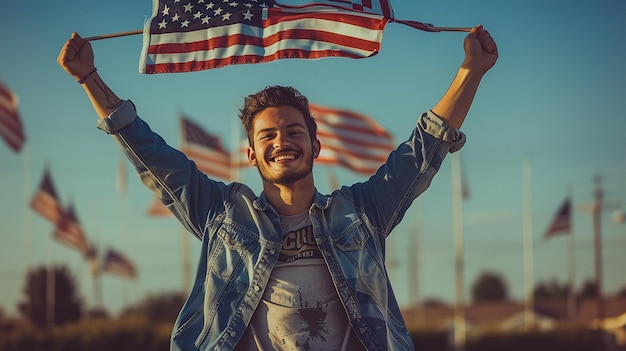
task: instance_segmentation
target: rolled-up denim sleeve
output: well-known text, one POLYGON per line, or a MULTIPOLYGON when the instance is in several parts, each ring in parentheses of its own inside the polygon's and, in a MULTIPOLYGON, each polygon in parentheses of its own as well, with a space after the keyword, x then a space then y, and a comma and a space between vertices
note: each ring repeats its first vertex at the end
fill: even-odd
POLYGON ((427 133, 450 144, 450 153, 456 152, 462 148, 466 141, 466 136, 459 129, 446 125, 444 121, 433 112, 430 110, 422 114, 418 121, 419 126, 427 133))
POLYGON ((119 130, 133 122, 137 116, 136 110, 134 104, 129 100, 123 100, 121 105, 116 109, 107 117, 98 121, 97 128, 102 130, 108 134, 116 134, 119 130))
POLYGON ((223 200, 226 194, 225 183, 210 179, 198 169, 194 162, 189 159, 184 153, 168 145, 166 141, 153 131, 145 121, 139 117, 135 107, 130 100, 126 100, 108 116, 98 122, 97 127, 111 136, 136 170, 143 184, 155 194, 179 220, 186 229, 200 239, 204 237, 204 230, 208 217, 223 212, 223 200))

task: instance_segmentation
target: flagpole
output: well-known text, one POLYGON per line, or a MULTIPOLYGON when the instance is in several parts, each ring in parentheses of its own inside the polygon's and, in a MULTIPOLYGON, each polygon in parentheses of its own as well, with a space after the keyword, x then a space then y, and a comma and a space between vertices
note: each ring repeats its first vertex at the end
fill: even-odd
POLYGON ((619 204, 615 202, 605 202, 601 182, 601 176, 597 174, 594 178, 594 201, 590 204, 584 204, 579 208, 583 211, 590 213, 592 215, 593 231, 594 259, 595 283, 597 291, 596 302, 597 300, 597 318, 601 320, 605 318, 605 303, 603 295, 602 263, 603 261, 602 257, 601 222, 602 211, 606 210, 610 210, 616 207, 619 204))
POLYGON ((99 310, 104 310, 103 295, 103 290, 101 278, 102 276, 100 268, 98 267, 96 272, 93 278, 94 290, 94 297, 99 310))
POLYGON ((55 282, 54 259, 54 248, 52 244, 52 240, 51 237, 48 241, 48 254, 49 266, 47 270, 46 289, 46 314, 48 328, 54 326, 55 312, 55 282))
MULTIPOLYGON (((24 210, 24 253, 24 261, 25 269, 24 276, 27 276, 31 268, 32 244, 32 217, 31 210, 28 205, 29 200, 29 195, 32 191, 30 186, 31 180, 31 176, 30 149, 28 145, 24 145, 24 154, 23 165, 24 181, 23 186, 25 203, 24 210)), ((27 315, 31 316, 31 304, 27 304, 28 308, 27 315)))
POLYGON ((103 291, 101 278, 102 276, 101 271, 101 260, 99 259, 100 253, 100 247, 98 243, 94 243, 93 247, 95 258, 96 263, 95 264, 95 269, 91 267, 92 268, 93 290, 94 297, 96 306, 100 310, 104 310, 103 297, 103 291))
POLYGON ((574 235, 573 230, 570 229, 570 234, 568 240, 569 266, 570 282, 570 286, 568 294, 568 300, 567 304, 568 318, 573 319, 575 315, 576 306, 575 297, 575 262, 574 239, 574 235))
POLYGON ((32 217, 31 212, 28 206, 28 198, 31 191, 30 185, 31 179, 31 175, 30 154, 28 145, 25 145, 24 150, 23 168, 24 178, 23 188, 24 192, 24 198, 26 202, 26 206, 24 206, 24 241, 25 239, 24 248, 24 261, 27 273, 31 266, 32 244, 32 217))
POLYGON ((434 27, 430 27, 433 31, 438 32, 470 32, 472 28, 466 27, 436 27, 432 26, 434 27))
POLYGON ((531 161, 525 157, 523 165, 523 200, 524 198, 523 224, 524 248, 525 294, 524 315, 525 325, 527 329, 534 325, 534 275, 534 265, 532 219, 532 191, 531 193, 532 180, 531 161))
POLYGON ((92 41, 105 39, 121 37, 141 34, 143 33, 143 29, 138 30, 128 31, 123 32, 113 33, 101 35, 99 35, 83 38, 83 40, 88 41, 92 41))
MULTIPOLYGON (((129 36, 143 34, 144 30, 140 28, 139 30, 135 30, 113 33, 92 36, 83 38, 83 40, 88 41, 92 41, 129 36)), ((427 25, 428 31, 439 32, 470 32, 472 28, 470 27, 440 27, 429 25, 427 25)), ((412 21, 398 21, 396 22, 407 24, 411 26, 409 23, 412 21)))
POLYGON ((593 220, 594 254, 594 261, 595 279, 597 295, 597 317, 599 320, 603 320, 605 316, 605 305, 602 286, 603 285, 602 272, 602 258, 601 235, 601 214, 603 207, 603 193, 601 183, 601 177, 597 175, 594 179, 594 199, 592 216, 593 220))
POLYGON ((461 351, 465 350, 466 340, 465 307, 463 290, 464 282, 463 233, 463 210, 462 206, 463 196, 463 191, 460 158, 460 152, 458 151, 451 155, 452 185, 453 219, 454 245, 455 269, 455 286, 456 290, 454 328, 454 350, 461 351))
POLYGON ((393 19, 394 22, 404 24, 409 26, 413 28, 429 32, 469 32, 473 29, 470 27, 437 27, 432 24, 428 23, 417 22, 419 21, 403 20, 393 19))
MULTIPOLYGON (((94 288, 94 297, 99 308, 105 311, 104 302, 104 297, 102 281, 101 280, 103 268, 102 261, 100 258, 101 254, 101 249, 99 237, 100 227, 100 216, 96 214, 94 221, 94 228, 96 229, 93 234, 94 236, 94 247, 95 253, 96 267, 93 280, 94 288)), ((95 208, 94 213, 99 214, 101 213, 100 209, 100 205, 99 201, 94 203, 95 208)))
POLYGON ((49 239, 48 242, 49 266, 47 270, 46 289, 46 310, 47 326, 51 328, 54 326, 55 314, 55 277, 54 256, 53 252, 54 250, 51 239, 49 239))

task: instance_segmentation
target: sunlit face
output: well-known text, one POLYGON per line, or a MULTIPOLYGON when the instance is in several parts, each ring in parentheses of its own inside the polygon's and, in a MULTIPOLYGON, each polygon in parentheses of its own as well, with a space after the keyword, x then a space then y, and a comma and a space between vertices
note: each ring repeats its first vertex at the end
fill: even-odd
POLYGON ((264 181, 272 184, 289 185, 312 174, 313 159, 317 157, 321 148, 318 140, 311 142, 310 136, 305 124, 304 115, 297 109, 290 106, 268 107, 253 118, 253 147, 248 147, 248 158, 252 165, 255 165, 264 181))

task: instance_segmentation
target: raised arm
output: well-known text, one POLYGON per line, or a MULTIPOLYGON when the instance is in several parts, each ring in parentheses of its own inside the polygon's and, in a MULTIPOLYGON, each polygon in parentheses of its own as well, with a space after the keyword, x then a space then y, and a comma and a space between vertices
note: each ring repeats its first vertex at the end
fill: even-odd
POLYGON ((70 39, 66 42, 58 56, 57 61, 70 76, 74 77, 83 88, 87 94, 95 110, 100 118, 104 118, 111 114, 122 102, 119 98, 101 79, 96 69, 94 62, 94 54, 90 43, 82 39, 77 33, 73 33, 70 39))
POLYGON ((450 127, 460 128, 468 112, 478 88, 480 82, 485 73, 494 65, 498 57, 498 52, 496 44, 487 30, 483 29, 482 24, 473 28, 471 32, 467 35, 464 41, 465 58, 455 77, 450 86, 439 102, 431 110, 447 123, 450 127))

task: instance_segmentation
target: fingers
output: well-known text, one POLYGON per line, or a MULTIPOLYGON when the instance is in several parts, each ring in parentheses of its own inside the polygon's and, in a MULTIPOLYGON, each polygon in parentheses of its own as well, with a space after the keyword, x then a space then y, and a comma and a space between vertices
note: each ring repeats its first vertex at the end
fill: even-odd
POLYGON ((80 38, 77 33, 73 33, 71 38, 64 44, 58 58, 58 62, 61 63, 73 60, 80 51, 80 46, 75 38, 77 35, 79 39, 80 38))
POLYGON ((71 40, 68 40, 64 45, 61 50, 57 58, 57 62, 62 66, 67 62, 72 60, 76 55, 77 51, 76 49, 72 47, 71 42, 71 40))
POLYGON ((88 41, 86 41, 75 32, 71 34, 71 38, 66 41, 59 54, 57 61, 67 73, 75 77, 83 77, 85 74, 93 69, 93 53, 90 45, 88 41))
POLYGON ((66 50, 71 57, 69 58, 73 58, 79 53, 85 42, 84 41, 75 31, 67 42, 67 50, 66 50))
POLYGON ((472 36, 478 40, 481 46, 487 53, 491 54, 498 55, 497 46, 494 40, 491 35, 488 31, 484 29, 482 25, 478 25, 473 28, 468 36, 472 36))
POLYGON ((482 25, 476 25, 466 37, 464 42, 465 58, 463 66, 483 73, 487 72, 495 63, 498 58, 498 51, 496 43, 489 32, 484 29, 482 25))
POLYGON ((483 25, 480 24, 476 26, 471 29, 470 33, 475 34, 476 34, 482 31, 483 29, 483 25))
POLYGON ((482 46, 488 53, 497 55, 497 46, 495 42, 488 31, 486 30, 480 30, 482 31, 478 32, 477 37, 482 46))

